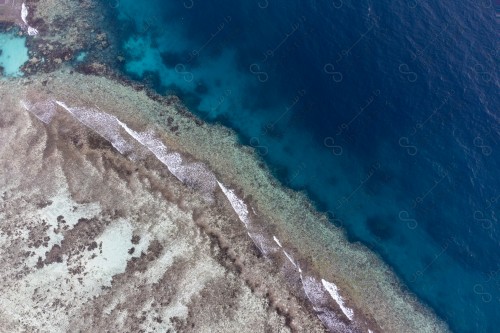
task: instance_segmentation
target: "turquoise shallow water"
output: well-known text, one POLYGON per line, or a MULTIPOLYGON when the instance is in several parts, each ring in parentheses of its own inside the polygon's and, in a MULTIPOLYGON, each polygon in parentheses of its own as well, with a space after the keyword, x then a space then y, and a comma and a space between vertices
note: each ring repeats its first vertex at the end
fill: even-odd
POLYGON ((3 70, 2 74, 6 76, 17 77, 22 76, 22 72, 20 70, 21 66, 28 60, 28 50, 26 46, 26 38, 18 36, 13 33, 0 33, 0 66, 3 70))
POLYGON ((121 70, 127 75, 150 84, 160 93, 179 95, 190 109, 204 119, 225 124, 239 133, 242 144, 254 147, 284 184, 295 189, 306 191, 320 209, 329 214, 331 222, 344 228, 350 240, 362 242, 382 257, 401 278, 403 282, 457 332, 494 332, 499 323, 500 301, 500 234, 498 222, 500 193, 498 144, 500 140, 498 61, 499 47, 495 32, 495 11, 488 3, 436 4, 412 1, 395 4, 383 2, 250 1, 243 4, 232 1, 152 1, 147 4, 124 0, 117 6, 109 6, 122 42, 121 47, 126 60, 121 70))

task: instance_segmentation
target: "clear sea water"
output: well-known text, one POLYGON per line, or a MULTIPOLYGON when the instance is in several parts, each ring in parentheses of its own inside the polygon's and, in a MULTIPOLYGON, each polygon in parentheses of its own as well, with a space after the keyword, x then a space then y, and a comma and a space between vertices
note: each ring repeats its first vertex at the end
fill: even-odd
POLYGON ((456 332, 496 332, 500 326, 500 102, 498 69, 500 50, 495 3, 487 0, 434 2, 421 0, 387 1, 252 0, 242 1, 220 0, 203 1, 199 0, 103 0, 109 7, 111 24, 115 25, 121 37, 121 51, 126 60, 121 69, 127 76, 150 83, 161 94, 177 94, 193 112, 207 121, 223 123, 239 132, 242 144, 254 147, 284 184, 307 193, 321 211, 327 212, 332 223, 342 226, 352 242, 362 242, 383 258, 413 292, 456 332))
POLYGON ((25 44, 27 38, 18 36, 15 31, 7 33, 0 33, 0 77, 4 76, 11 77, 17 77, 22 76, 21 67, 28 59, 28 49, 25 44))

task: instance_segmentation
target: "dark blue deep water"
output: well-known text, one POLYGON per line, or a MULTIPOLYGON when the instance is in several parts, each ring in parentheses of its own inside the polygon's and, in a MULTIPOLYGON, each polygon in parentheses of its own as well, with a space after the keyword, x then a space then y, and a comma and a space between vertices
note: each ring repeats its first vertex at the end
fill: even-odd
POLYGON ((362 242, 382 257, 395 271, 406 285, 457 332, 497 332, 500 325, 500 102, 498 70, 500 47, 494 2, 483 0, 443 1, 405 0, 401 1, 297 0, 186 0, 114 1, 102 0, 108 2, 121 38, 121 51, 126 60, 121 70, 132 78, 149 82, 161 94, 177 94, 192 111, 207 121, 223 123, 239 132, 242 144, 253 146, 285 185, 308 193, 320 210, 328 212, 332 223, 343 226, 350 240, 362 242))

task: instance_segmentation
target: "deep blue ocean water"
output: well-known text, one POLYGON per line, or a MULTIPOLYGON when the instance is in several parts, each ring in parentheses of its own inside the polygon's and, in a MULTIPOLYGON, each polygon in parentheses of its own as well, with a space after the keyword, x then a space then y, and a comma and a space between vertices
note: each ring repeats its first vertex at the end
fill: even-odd
POLYGON ((241 144, 253 146, 285 185, 308 193, 320 210, 327 212, 332 223, 343 227, 351 241, 364 243, 383 258, 411 290, 456 332, 496 332, 500 326, 500 103, 498 67, 500 52, 497 20, 494 3, 487 1, 436 2, 420 0, 390 1, 249 0, 240 2, 227 0, 151 0, 147 2, 128 0, 102 0, 108 4, 121 38, 121 52, 127 59, 120 70, 132 78, 150 83, 161 94, 177 94, 191 110, 207 121, 223 123, 239 132, 241 144))

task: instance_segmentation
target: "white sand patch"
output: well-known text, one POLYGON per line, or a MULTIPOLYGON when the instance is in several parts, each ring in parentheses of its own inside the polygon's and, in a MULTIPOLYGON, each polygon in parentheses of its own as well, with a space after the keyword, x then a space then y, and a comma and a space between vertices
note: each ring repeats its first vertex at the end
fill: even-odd
POLYGON ((125 272, 127 262, 131 257, 128 250, 133 246, 131 242, 133 231, 132 225, 126 220, 120 219, 115 222, 105 229, 102 235, 95 240, 98 244, 102 241, 102 254, 88 262, 85 272, 89 274, 85 276, 84 283, 88 292, 93 291, 99 293, 101 286, 111 286, 112 276, 125 272))
POLYGON ((321 281, 326 290, 328 291, 332 298, 339 306, 348 319, 352 321, 353 319, 354 314, 353 310, 345 306, 343 298, 340 295, 337 287, 335 284, 322 279, 321 281))
MULTIPOLYGON (((74 201, 71 197, 68 190, 66 189, 55 196, 51 198, 52 204, 49 205, 43 208, 38 211, 40 218, 45 219, 49 223, 57 222, 57 217, 62 215, 66 222, 65 224, 71 227, 77 224, 79 219, 83 217, 88 218, 94 217, 100 214, 101 209, 98 203, 80 204, 74 201)), ((53 225, 57 227, 57 224, 53 225)))

